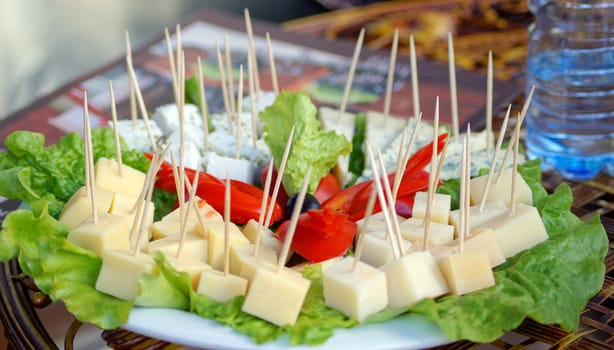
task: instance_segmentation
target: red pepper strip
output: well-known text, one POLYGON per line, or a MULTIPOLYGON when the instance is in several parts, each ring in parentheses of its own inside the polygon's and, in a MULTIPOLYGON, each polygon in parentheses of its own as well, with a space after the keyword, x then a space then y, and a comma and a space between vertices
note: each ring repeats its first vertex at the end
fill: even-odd
POLYGON ((321 204, 321 208, 326 208, 337 211, 342 213, 349 214, 353 199, 363 188, 368 187, 371 181, 364 181, 351 186, 344 189, 340 192, 326 200, 325 202, 321 204))
MULTIPOLYGON (((264 194, 262 190, 252 185, 235 180, 230 180, 231 192, 231 221, 236 224, 245 224, 251 219, 258 220, 260 214, 262 197, 264 194)), ((209 174, 200 172, 199 177, 199 182, 197 195, 204 200, 220 213, 224 212, 224 198, 225 184, 219 179, 209 174)), ((167 171, 162 171, 162 176, 159 176, 156 182, 156 187, 165 191, 175 192, 175 184, 171 169, 170 175, 167 171)), ((283 211, 281 206, 276 204, 273 211, 272 218, 273 223, 283 218, 283 211)), ((186 169, 187 181, 191 182, 196 172, 191 169, 186 169)))
MULTIPOLYGON (((415 174, 407 174, 403 177, 396 201, 397 205, 401 206, 402 208, 413 205, 413 198, 416 192, 429 189, 428 188, 429 173, 422 171, 415 174)), ((372 181, 368 186, 362 189, 360 193, 357 194, 352 202, 349 214, 351 220, 356 221, 364 218, 366 209, 366 204, 371 194, 373 183, 372 181)), ((374 214, 380 212, 381 208, 378 200, 376 200, 373 211, 374 214)), ((402 214, 397 212, 400 216, 402 214)), ((404 210, 405 213, 408 210, 404 210)))
MULTIPOLYGON (((277 197, 277 203, 283 206, 286 202, 288 200, 288 196, 282 184, 279 189, 277 197)), ((277 178, 277 171, 274 166, 271 177, 271 184, 268 195, 271 196, 273 191, 273 188, 277 178)), ((260 178, 261 184, 265 185, 268 169, 268 165, 261 169, 260 178)))
MULTIPOLYGON (((310 210, 300 215, 292 242, 291 247, 295 252, 311 262, 319 262, 339 256, 345 253, 352 243, 357 229, 357 224, 349 220, 348 215, 324 208, 320 209, 310 210)), ((275 235, 279 239, 283 241, 286 235, 289 225, 289 221, 285 221, 279 227, 275 235)))
POLYGON ((341 185, 336 177, 333 173, 329 173, 321 179, 316 190, 313 195, 317 198, 320 203, 326 202, 326 200, 340 192, 342 189, 341 185))

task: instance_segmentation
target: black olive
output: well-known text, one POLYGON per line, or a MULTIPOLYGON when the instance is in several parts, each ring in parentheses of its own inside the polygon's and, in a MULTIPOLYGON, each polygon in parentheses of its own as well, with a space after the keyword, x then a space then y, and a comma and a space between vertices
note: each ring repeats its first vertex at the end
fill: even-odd
MULTIPOLYGON (((317 198, 310 194, 306 194, 301 210, 301 213, 305 212, 312 209, 320 209, 320 204, 317 198)), ((284 212, 284 219, 290 220, 293 211, 297 200, 298 194, 295 194, 288 198, 285 205, 284 212)))

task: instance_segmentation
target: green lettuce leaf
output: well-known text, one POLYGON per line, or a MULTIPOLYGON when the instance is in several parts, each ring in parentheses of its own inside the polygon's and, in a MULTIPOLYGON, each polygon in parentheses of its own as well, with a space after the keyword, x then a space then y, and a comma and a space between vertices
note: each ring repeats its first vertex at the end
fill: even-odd
POLYGON ((297 193, 309 167, 313 168, 308 190, 310 194, 314 192, 321 178, 330 172, 340 155, 347 155, 351 152, 352 146, 345 136, 337 134, 333 131, 325 131, 320 129, 320 122, 316 119, 317 111, 316 106, 312 103, 308 96, 302 93, 282 92, 276 99, 274 103, 259 114, 264 126, 265 140, 275 160, 275 166, 279 168, 286 143, 293 127, 295 128, 292 148, 289 155, 283 179, 284 188, 289 195, 297 193))
POLYGON ((184 272, 177 272, 166 259, 160 251, 155 251, 152 256, 158 267, 152 274, 143 274, 138 281, 140 287, 141 293, 134 301, 135 305, 150 307, 166 307, 184 310, 189 310, 190 306, 190 291, 192 288, 191 280, 188 274, 184 272))
POLYGON ((125 323, 132 307, 132 303, 118 299, 97 291, 94 287, 102 261, 95 253, 78 247, 69 242, 65 239, 68 233, 67 228, 49 215, 46 200, 33 201, 30 209, 22 209, 11 212, 3 221, 0 233, 0 260, 5 261, 16 257, 23 272, 32 277, 38 288, 53 300, 62 300, 70 312, 80 321, 92 323, 104 329, 110 329, 118 327, 125 323))
MULTIPOLYGON (((0 176, 3 180, 0 184, 0 196, 21 200, 29 204, 38 199, 45 199, 48 204, 48 210, 52 216, 57 217, 66 202, 84 183, 84 162, 83 141, 77 133, 71 133, 64 136, 55 144, 45 147, 45 138, 43 134, 26 131, 14 131, 4 140, 7 152, 0 152, 0 176)), ((106 128, 94 128, 92 132, 93 147, 95 160, 101 157, 114 158, 115 154, 114 138, 112 129, 106 128)), ((121 140, 123 163, 142 171, 146 171, 149 163, 146 157, 139 151, 129 150, 124 141, 121 140)))

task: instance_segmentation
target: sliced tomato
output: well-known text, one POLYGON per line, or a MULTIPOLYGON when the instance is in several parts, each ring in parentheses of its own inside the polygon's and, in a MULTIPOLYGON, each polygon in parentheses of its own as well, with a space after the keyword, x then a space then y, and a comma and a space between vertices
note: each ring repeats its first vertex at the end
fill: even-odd
POLYGON ((319 184, 314 194, 313 194, 318 200, 321 203, 325 202, 326 200, 340 192, 342 189, 341 185, 336 176, 335 177, 333 173, 329 173, 321 179, 319 184))
MULTIPOLYGON (((320 209, 310 210, 300 215, 291 245, 292 250, 311 262, 319 262, 339 256, 345 253, 352 244, 357 228, 357 224, 349 220, 348 215, 332 210, 326 209, 320 209)), ((290 221, 286 221, 279 226, 276 232, 276 237, 282 241, 285 239, 290 221)))
MULTIPOLYGON (((231 194, 231 221, 236 224, 245 224, 251 219, 258 220, 260 215, 262 198, 264 193, 261 189, 246 183, 236 180, 230 180, 231 194)), ((199 175, 199 183, 197 193, 198 196, 206 201, 216 210, 222 214, 224 210, 224 205, 225 183, 221 180, 207 173, 201 172, 199 175)), ((172 173, 172 168, 170 171, 162 169, 159 174, 156 184, 157 188, 175 193, 175 183, 172 173)), ((281 206, 276 203, 272 216, 272 222, 276 222, 283 218, 283 210, 281 206)), ((186 169, 187 181, 192 181, 195 175, 195 171, 191 169, 186 169)))

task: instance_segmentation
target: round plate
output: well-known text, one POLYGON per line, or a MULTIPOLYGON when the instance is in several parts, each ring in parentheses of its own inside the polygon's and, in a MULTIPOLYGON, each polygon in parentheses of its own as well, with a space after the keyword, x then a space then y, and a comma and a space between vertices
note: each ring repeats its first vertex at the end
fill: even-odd
POLYGON ((419 315, 405 315, 386 322, 370 324, 349 329, 342 329, 336 330, 333 336, 320 346, 291 346, 285 336, 274 342, 257 345, 248 337, 235 331, 229 327, 187 312, 175 309, 134 307, 127 322, 123 328, 136 333, 169 342, 197 348, 220 349, 241 349, 274 350, 289 349, 334 350, 338 349, 391 350, 421 349, 449 343, 450 341, 438 326, 419 315))

